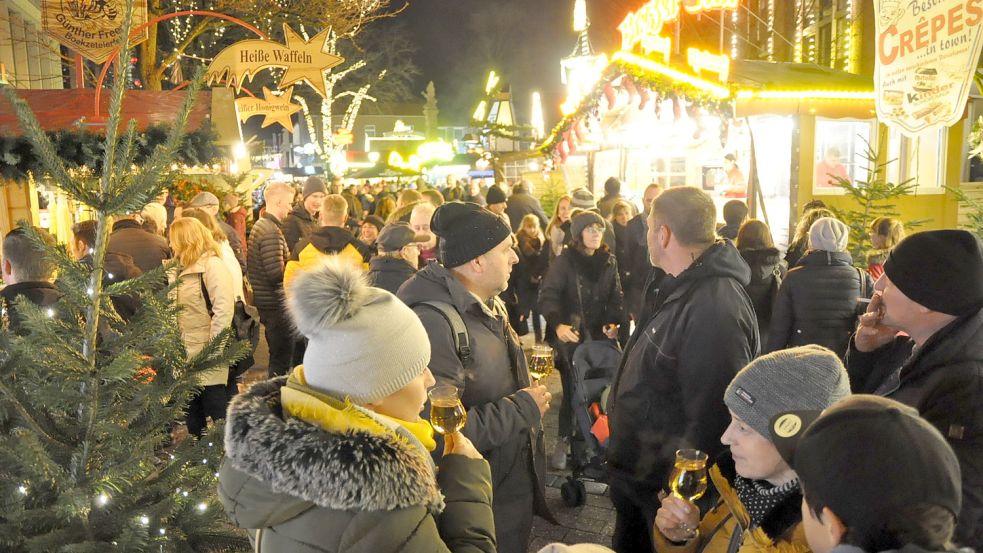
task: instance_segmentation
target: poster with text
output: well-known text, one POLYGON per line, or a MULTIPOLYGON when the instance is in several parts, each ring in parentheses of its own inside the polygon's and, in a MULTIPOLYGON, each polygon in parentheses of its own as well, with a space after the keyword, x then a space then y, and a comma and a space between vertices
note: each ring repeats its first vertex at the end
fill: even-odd
MULTIPOLYGON (((114 50, 120 43, 126 7, 126 0, 44 0, 42 8, 42 20, 44 32, 69 49, 78 52, 84 57, 99 63, 105 63, 112 55, 114 50)), ((148 16, 147 0, 134 0, 132 26, 134 28, 146 23, 148 16)), ((148 39, 149 30, 145 27, 137 36, 131 37, 130 46, 134 46, 148 39)))
POLYGON ((928 129, 951 126, 961 120, 983 45, 983 0, 874 0, 877 43, 877 52, 875 68, 876 105, 878 118, 912 137, 928 129))

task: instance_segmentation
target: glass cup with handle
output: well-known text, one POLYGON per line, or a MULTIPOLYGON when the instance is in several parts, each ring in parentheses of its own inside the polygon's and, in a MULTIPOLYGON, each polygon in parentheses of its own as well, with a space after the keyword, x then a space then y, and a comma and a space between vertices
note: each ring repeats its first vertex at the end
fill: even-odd
MULTIPOLYGON (((696 449, 679 449, 676 453, 673 471, 670 477, 669 486, 671 491, 674 496, 690 502, 694 502, 703 496, 707 489, 707 466, 708 454, 696 449)), ((693 537, 696 533, 697 528, 691 528, 686 525, 681 525, 680 529, 686 531, 693 537)))
POLYGON ((444 435, 459 432, 464 426, 467 420, 467 413, 460 399, 460 391, 456 386, 445 384, 440 384, 427 391, 431 402, 430 419, 432 425, 437 432, 444 435))

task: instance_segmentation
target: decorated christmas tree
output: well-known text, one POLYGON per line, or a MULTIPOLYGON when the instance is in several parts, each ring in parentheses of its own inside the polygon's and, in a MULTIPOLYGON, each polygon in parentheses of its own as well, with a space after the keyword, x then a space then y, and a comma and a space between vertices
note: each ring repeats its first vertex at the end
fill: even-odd
MULTIPOLYGON (((220 427, 200 439, 173 443, 170 431, 183 417, 183 408, 196 389, 197 375, 213 367, 229 365, 244 353, 244 346, 232 341, 226 331, 193 358, 188 360, 165 283, 166 266, 132 280, 104 286, 105 258, 113 217, 139 210, 161 191, 199 86, 192 85, 166 141, 139 167, 134 167, 136 124, 121 121, 121 107, 126 85, 121 77, 113 85, 100 172, 86 176, 68 171, 27 105, 6 85, 1 91, 15 107, 20 125, 40 156, 48 182, 95 212, 98 228, 91 266, 74 261, 62 246, 53 246, 25 225, 37 248, 56 266, 57 286, 63 296, 54 306, 42 309, 20 298, 13 304, 23 321, 16 333, 4 325, 0 330, 0 550, 7 552, 217 551, 249 549, 244 535, 231 527, 214 497, 222 448, 220 427), (120 296, 136 296, 142 305, 134 317, 124 323, 110 299, 120 296)), ((130 54, 121 47, 117 67, 125 67, 130 54)), ((125 15, 128 30, 132 8, 125 15)))

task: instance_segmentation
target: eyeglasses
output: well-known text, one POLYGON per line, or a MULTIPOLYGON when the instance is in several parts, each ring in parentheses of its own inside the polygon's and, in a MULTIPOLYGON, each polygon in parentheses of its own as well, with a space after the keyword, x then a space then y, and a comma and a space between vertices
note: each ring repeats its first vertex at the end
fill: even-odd
POLYGON ((586 226, 585 230, 594 233, 603 233, 604 229, 604 226, 596 224, 586 226))

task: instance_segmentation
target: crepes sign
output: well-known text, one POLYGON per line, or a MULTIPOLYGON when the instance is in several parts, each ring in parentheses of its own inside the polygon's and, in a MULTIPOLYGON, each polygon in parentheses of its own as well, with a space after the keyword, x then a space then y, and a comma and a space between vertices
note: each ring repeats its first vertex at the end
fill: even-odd
POLYGON ((961 120, 983 45, 983 0, 875 0, 877 47, 875 74, 877 115, 881 120, 911 136, 928 129, 952 126, 961 120))
MULTIPOLYGON (((121 35, 124 31, 122 27, 126 8, 126 0, 44 0, 42 8, 42 23, 44 32, 69 49, 79 52, 82 56, 98 63, 106 62, 120 43, 121 35)), ((132 26, 136 28, 146 22, 148 17, 147 0, 134 0, 132 26)), ((146 28, 135 37, 131 37, 130 46, 136 45, 148 39, 150 31, 146 28)))

